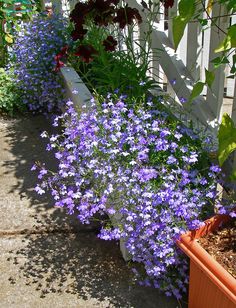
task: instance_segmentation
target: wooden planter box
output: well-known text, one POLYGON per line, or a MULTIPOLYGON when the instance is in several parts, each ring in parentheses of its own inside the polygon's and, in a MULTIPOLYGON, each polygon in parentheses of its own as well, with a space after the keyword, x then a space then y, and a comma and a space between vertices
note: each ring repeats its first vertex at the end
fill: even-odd
POLYGON ((206 235, 215 230, 224 223, 228 221, 230 217, 226 215, 217 215, 205 222, 205 226, 197 230, 188 232, 182 235, 176 244, 186 253, 190 259, 190 270, 189 293, 189 308, 236 308, 236 280, 212 257, 201 246, 198 242, 197 239, 206 235))
MULTIPOLYGON (((91 105, 90 100, 92 97, 92 95, 77 73, 73 68, 69 67, 62 67, 60 71, 63 81, 65 88, 65 99, 73 101, 74 104, 79 111, 84 104, 88 107, 91 105)), ((123 258, 126 261, 130 261, 131 257, 125 245, 125 239, 120 239, 120 248, 123 258)), ((119 223, 119 222, 121 218, 119 215, 115 214, 116 215, 109 215, 109 217, 112 223, 115 224, 119 223)))

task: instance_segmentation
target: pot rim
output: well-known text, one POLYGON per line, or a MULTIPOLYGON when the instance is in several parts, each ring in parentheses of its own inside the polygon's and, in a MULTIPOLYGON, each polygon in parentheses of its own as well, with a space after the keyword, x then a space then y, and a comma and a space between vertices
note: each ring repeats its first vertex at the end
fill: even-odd
POLYGON ((230 274, 198 243, 197 239, 206 235, 215 230, 223 224, 230 220, 232 218, 228 215, 216 215, 211 218, 205 221, 205 225, 200 228, 196 230, 189 231, 181 235, 179 240, 177 240, 177 244, 194 263, 222 290, 230 299, 232 301, 236 303, 236 279, 230 274))

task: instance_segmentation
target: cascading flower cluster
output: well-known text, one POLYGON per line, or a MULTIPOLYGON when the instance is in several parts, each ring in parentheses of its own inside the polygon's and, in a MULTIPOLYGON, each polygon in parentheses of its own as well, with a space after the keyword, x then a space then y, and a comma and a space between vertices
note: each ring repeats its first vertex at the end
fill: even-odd
POLYGON ((31 22, 23 24, 16 37, 15 43, 12 51, 13 65, 16 77, 16 82, 22 93, 22 99, 24 104, 26 104, 30 111, 37 112, 50 112, 55 109, 62 98, 62 89, 59 76, 54 70, 56 62, 55 56, 58 52, 67 42, 67 35, 66 33, 67 23, 62 16, 54 15, 48 16, 45 14, 38 14, 40 15, 34 16, 31 22))
MULTIPOLYGON (((181 291, 185 291, 188 267, 183 255, 174 244, 177 237, 188 228, 193 229, 201 226, 202 214, 212 208, 211 204, 216 202, 216 178, 221 168, 209 163, 207 154, 202 145, 202 141, 189 129, 172 119, 163 111, 158 110, 156 105, 151 99, 146 102, 146 108, 131 109, 129 98, 109 94, 101 103, 92 98, 90 108, 84 107, 80 114, 74 109, 72 101, 67 103, 67 110, 63 115, 56 118, 54 125, 57 126, 60 119, 64 122, 63 134, 51 136, 47 149, 55 151, 55 157, 59 160, 58 170, 54 173, 46 169, 45 165, 35 164, 32 169, 39 169, 40 184, 35 189, 40 194, 44 193, 46 189, 50 190, 57 206, 68 208, 69 214, 76 213, 79 220, 83 223, 89 223, 97 213, 118 216, 120 221, 112 225, 108 220, 104 219, 99 237, 106 240, 113 239, 125 238, 127 248, 131 255, 133 260, 143 264, 148 278, 143 281, 147 285, 152 284, 166 293, 181 298, 181 291)), ((47 133, 43 133, 41 137, 46 137, 47 133)))

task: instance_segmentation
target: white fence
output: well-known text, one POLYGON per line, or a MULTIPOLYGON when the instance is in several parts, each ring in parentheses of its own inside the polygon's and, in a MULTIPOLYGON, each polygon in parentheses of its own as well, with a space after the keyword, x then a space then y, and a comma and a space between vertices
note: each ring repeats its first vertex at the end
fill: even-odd
MULTIPOLYGON (((183 37, 176 52, 174 50, 172 40, 172 18, 177 15, 177 9, 178 1, 176 0, 173 7, 167 10, 160 12, 158 19, 154 27, 152 37, 152 49, 159 48, 161 49, 159 60, 154 62, 155 73, 159 73, 159 79, 163 81, 164 88, 167 88, 168 93, 171 93, 181 101, 183 97, 188 99, 194 84, 199 78, 204 81, 205 68, 212 71, 213 67, 211 60, 220 55, 215 54, 214 50, 223 39, 220 31, 215 27, 209 27, 203 32, 200 28, 200 24, 196 22, 191 23, 187 26, 183 37)), ((221 119, 222 111, 224 105, 223 97, 230 97, 233 105, 233 111, 232 116, 236 121, 236 100, 235 79, 229 79, 225 78, 225 72, 229 76, 229 67, 224 68, 223 66, 215 70, 215 79, 211 89, 204 89, 202 96, 194 100, 191 112, 194 117, 198 119, 201 123, 217 128, 218 123, 221 119)), ((219 27, 224 30, 232 23, 236 23, 236 16, 230 17, 226 16, 218 19, 219 27)), ((214 4, 212 12, 212 17, 225 15, 220 5, 214 4)), ((130 6, 137 8, 142 16, 145 21, 145 12, 142 11, 142 7, 134 0, 127 0, 130 6)), ((145 31, 141 23, 140 32, 145 31)))
MULTIPOLYGON (((166 10, 162 5, 152 32, 152 48, 154 53, 157 48, 162 50, 158 55, 158 61, 155 57, 152 64, 152 69, 153 75, 160 83, 164 91, 167 91, 174 99, 180 103, 183 97, 188 99, 194 84, 199 78, 204 81, 205 68, 209 70, 213 69, 212 59, 218 56, 214 50, 222 40, 222 35, 221 31, 217 31, 217 27, 208 27, 205 31, 201 31, 199 22, 193 22, 188 24, 183 37, 176 52, 174 50, 172 40, 172 18, 177 15, 178 0, 175 0, 173 7, 166 10)), ((215 79, 211 89, 203 89, 203 95, 194 100, 191 109, 190 116, 195 120, 211 128, 216 132, 222 114, 222 110, 224 106, 224 97, 229 97, 232 104, 232 117, 236 122, 236 98, 235 79, 227 79, 225 75, 229 75, 229 67, 222 66, 215 71, 215 79)), ((236 22, 236 15, 230 17, 222 11, 222 6, 218 4, 214 4, 211 12, 212 16, 224 16, 217 19, 218 26, 225 31, 229 25, 236 22)), ((125 0, 130 6, 138 9, 144 22, 139 27, 139 37, 142 38, 146 28, 145 26, 146 14, 138 0, 125 0)), ((73 0, 51 0, 58 11, 67 11, 72 8, 77 1, 73 0)))

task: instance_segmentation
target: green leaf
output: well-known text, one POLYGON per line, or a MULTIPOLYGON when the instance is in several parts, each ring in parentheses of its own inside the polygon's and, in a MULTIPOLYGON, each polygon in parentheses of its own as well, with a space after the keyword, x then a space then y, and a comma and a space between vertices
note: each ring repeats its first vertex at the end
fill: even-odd
POLYGON ((229 63, 229 59, 228 61, 227 57, 223 56, 221 57, 214 58, 214 59, 210 61, 214 64, 214 68, 218 68, 220 65, 227 64, 229 63))
POLYGON ((188 20, 190 20, 193 15, 195 11, 195 0, 181 0, 179 3, 178 7, 179 11, 179 15, 184 18, 188 20))
POLYGON ((198 20, 202 27, 206 26, 208 24, 208 20, 206 19, 204 19, 198 18, 198 20))
POLYGON ((227 113, 226 112, 223 116, 221 125, 220 126, 218 134, 219 147, 218 154, 218 158, 220 166, 222 166, 225 161, 234 150, 236 150, 236 128, 235 128, 233 120, 231 119, 227 113))
POLYGON ((5 40, 8 44, 12 44, 13 42, 13 36, 7 33, 5 36, 5 40))
POLYGON ((213 82, 215 78, 215 76, 214 72, 208 71, 206 68, 205 71, 206 81, 205 81, 207 85, 211 88, 213 82))
POLYGON ((177 50, 177 48, 182 37, 184 33, 185 27, 192 17, 195 11, 195 1, 193 0, 181 0, 179 3, 178 10, 179 8, 179 15, 173 18, 173 23, 172 27, 174 46, 175 50, 177 50))
POLYGON ((236 170, 233 170, 233 171, 230 176, 229 178, 231 181, 235 181, 236 179, 236 170))
POLYGON ((231 48, 235 48, 236 46, 236 24, 232 25, 231 25, 228 31, 228 35, 230 36, 231 40, 231 48))
POLYGON ((219 45, 214 51, 216 53, 220 52, 225 51, 231 48, 231 40, 229 36, 227 35, 226 37, 219 45))
POLYGON ((183 18, 180 16, 176 16, 173 20, 173 38, 175 51, 177 50, 179 43, 183 36, 185 28, 187 24, 187 21, 183 18))
POLYGON ((189 102, 192 102, 193 99, 201 94, 202 91, 205 84, 206 83, 201 82, 197 82, 194 86, 189 99, 189 102))
POLYGON ((229 50, 229 49, 234 48, 236 47, 236 24, 230 26, 228 30, 227 36, 225 38, 215 50, 216 53, 229 50))

